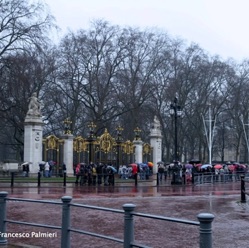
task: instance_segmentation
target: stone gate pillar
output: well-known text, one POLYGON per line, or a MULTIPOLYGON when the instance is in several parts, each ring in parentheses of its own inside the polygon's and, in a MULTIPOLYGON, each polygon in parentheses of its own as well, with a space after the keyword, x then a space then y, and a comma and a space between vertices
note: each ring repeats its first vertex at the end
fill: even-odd
POLYGON ((153 169, 153 173, 157 173, 158 162, 162 161, 162 141, 161 126, 159 121, 157 117, 155 115, 154 120, 150 132, 150 144, 153 148, 153 165, 154 163, 153 169))
POLYGON ((30 169, 30 173, 37 173, 39 170, 39 164, 42 160, 42 147, 43 131, 43 127, 44 123, 43 123, 41 114, 40 109, 40 104, 35 93, 34 92, 30 100, 29 107, 24 123, 24 161, 26 162, 30 162, 29 169, 30 169))
POLYGON ((67 170, 67 175, 73 175, 73 142, 74 136, 71 134, 64 134, 62 137, 63 141, 64 139, 63 154, 63 163, 65 163, 67 170))
POLYGON ((143 161, 142 162, 143 158, 142 154, 143 152, 143 143, 141 139, 137 139, 139 140, 134 140, 133 143, 135 147, 135 161, 133 162, 138 163, 142 163, 143 161))

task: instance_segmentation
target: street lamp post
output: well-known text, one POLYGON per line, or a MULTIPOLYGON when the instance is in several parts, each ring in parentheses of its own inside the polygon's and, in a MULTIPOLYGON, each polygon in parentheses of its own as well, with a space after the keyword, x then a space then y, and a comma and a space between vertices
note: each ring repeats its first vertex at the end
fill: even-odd
POLYGON ((94 155, 93 148, 93 144, 96 139, 95 135, 95 131, 96 125, 95 126, 94 122, 90 122, 88 125, 89 131, 89 135, 87 140, 89 144, 89 152, 88 163, 93 162, 94 162, 94 155))
POLYGON ((72 121, 68 118, 66 118, 63 123, 64 123, 64 134, 71 134, 72 133, 71 128, 72 121))
POLYGON ((170 114, 174 119, 174 158, 173 177, 171 184, 177 184, 181 183, 180 173, 180 169, 178 163, 179 158, 178 157, 178 122, 177 124, 178 116, 179 118, 182 114, 181 106, 179 105, 178 104, 178 100, 176 96, 174 100, 174 101, 170 106, 170 114))
POLYGON ((119 172, 120 163, 122 162, 121 155, 121 145, 123 141, 122 134, 123 129, 120 125, 116 128, 117 134, 116 142, 117 144, 117 169, 119 172))

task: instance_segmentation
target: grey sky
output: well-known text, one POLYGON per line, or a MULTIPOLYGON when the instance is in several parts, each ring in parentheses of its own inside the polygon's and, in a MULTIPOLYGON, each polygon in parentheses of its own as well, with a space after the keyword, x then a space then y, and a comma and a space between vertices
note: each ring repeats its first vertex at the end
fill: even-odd
POLYGON ((50 8, 51 12, 55 17, 58 25, 65 33, 68 28, 75 31, 81 28, 88 29, 91 20, 96 19, 103 19, 115 25, 139 27, 157 27, 167 32, 173 37, 178 37, 190 42, 198 43, 201 47, 211 55, 219 54, 224 60, 231 57, 240 62, 243 58, 249 58, 249 13, 249 0, 126 0, 124 1, 118 0, 44 0, 50 8))

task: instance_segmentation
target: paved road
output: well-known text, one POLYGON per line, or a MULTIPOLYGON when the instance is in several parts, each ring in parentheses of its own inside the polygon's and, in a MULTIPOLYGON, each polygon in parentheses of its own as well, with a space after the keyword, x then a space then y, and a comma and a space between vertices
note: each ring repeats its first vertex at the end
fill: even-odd
MULTIPOLYGON (((248 203, 240 204, 240 182, 212 185, 208 184, 196 186, 188 185, 184 186, 165 184, 156 186, 154 182, 148 183, 140 184, 136 187, 132 184, 126 184, 114 186, 103 186, 97 187, 68 185, 64 187, 55 184, 51 185, 44 185, 39 188, 33 186, 27 187, 22 186, 13 188, 0 186, 0 191, 7 191, 10 197, 15 197, 39 199, 51 199, 59 201, 62 196, 69 195, 73 197, 75 203, 85 204, 122 209, 122 205, 126 203, 133 203, 137 206, 136 211, 144 213, 157 214, 170 217, 187 219, 195 221, 198 213, 205 212, 211 213, 215 215, 215 219, 213 223, 213 247, 218 248, 233 248, 248 247, 249 208, 248 203)), ((199 247, 198 235, 198 228, 163 222, 136 220, 136 240, 142 241, 151 247, 158 248, 195 248, 199 247)), ((33 204, 12 201, 8 203, 8 216, 17 218, 23 221, 33 221, 52 224, 53 225, 60 225, 61 214, 58 208, 52 205, 48 208, 43 204, 38 206, 33 204)), ((97 229, 115 236, 122 236, 122 221, 115 216, 111 215, 105 215, 91 211, 87 212, 72 211, 72 224, 78 227, 97 229)), ((123 247, 121 245, 111 244, 107 241, 85 236, 73 235, 72 242, 72 248, 77 247, 90 248, 94 247, 109 248, 123 247)), ((41 247, 59 247, 60 237, 60 233, 57 238, 44 240, 44 238, 30 239, 10 239, 10 243, 14 244, 19 243, 41 247)), ((30 227, 7 224, 8 231, 15 232, 28 231, 30 227)))

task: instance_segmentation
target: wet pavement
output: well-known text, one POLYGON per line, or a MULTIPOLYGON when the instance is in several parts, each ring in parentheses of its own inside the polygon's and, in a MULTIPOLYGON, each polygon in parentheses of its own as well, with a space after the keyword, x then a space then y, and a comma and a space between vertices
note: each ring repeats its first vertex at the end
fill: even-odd
MULTIPOLYGON (((132 203, 136 205, 135 211, 145 213, 162 215, 169 217, 185 219, 197 221, 196 215, 202 212, 213 213, 215 217, 213 224, 213 247, 218 248, 230 248, 249 247, 248 226, 249 228, 249 207, 248 203, 240 203, 240 182, 232 182, 212 185, 208 184, 194 186, 190 185, 173 185, 163 182, 157 186, 154 180, 150 182, 141 182, 136 186, 132 183, 124 183, 113 186, 76 186, 73 184, 69 184, 65 187, 56 184, 50 185, 44 185, 38 188, 33 185, 16 187, 10 188, 0 183, 0 191, 7 191, 10 197, 51 200, 60 201, 61 197, 67 195, 73 197, 73 202, 104 207, 122 209, 122 205, 126 203, 132 203)), ((139 218, 135 220, 135 239, 140 242, 154 248, 177 248, 183 247, 192 248, 199 247, 199 231, 198 227, 184 225, 147 219, 141 219, 139 218)), ((71 213, 72 223, 73 227, 85 230, 94 231, 121 238, 123 234, 123 216, 109 213, 104 213, 99 211, 74 208, 71 213)), ((55 225, 61 225, 61 210, 59 206, 24 202, 8 201, 7 219, 17 218, 21 221, 25 221, 55 225)), ((100 239, 78 234, 72 234, 71 247, 92 247, 111 248, 122 247, 122 245, 100 239)), ((60 247, 60 231, 57 236, 58 237, 49 239, 39 238, 9 238, 9 244, 19 244, 19 247, 30 247, 27 245, 32 245, 38 247, 60 247)), ((32 229, 46 231, 47 229, 9 224, 7 226, 7 232, 28 232, 32 229)))

